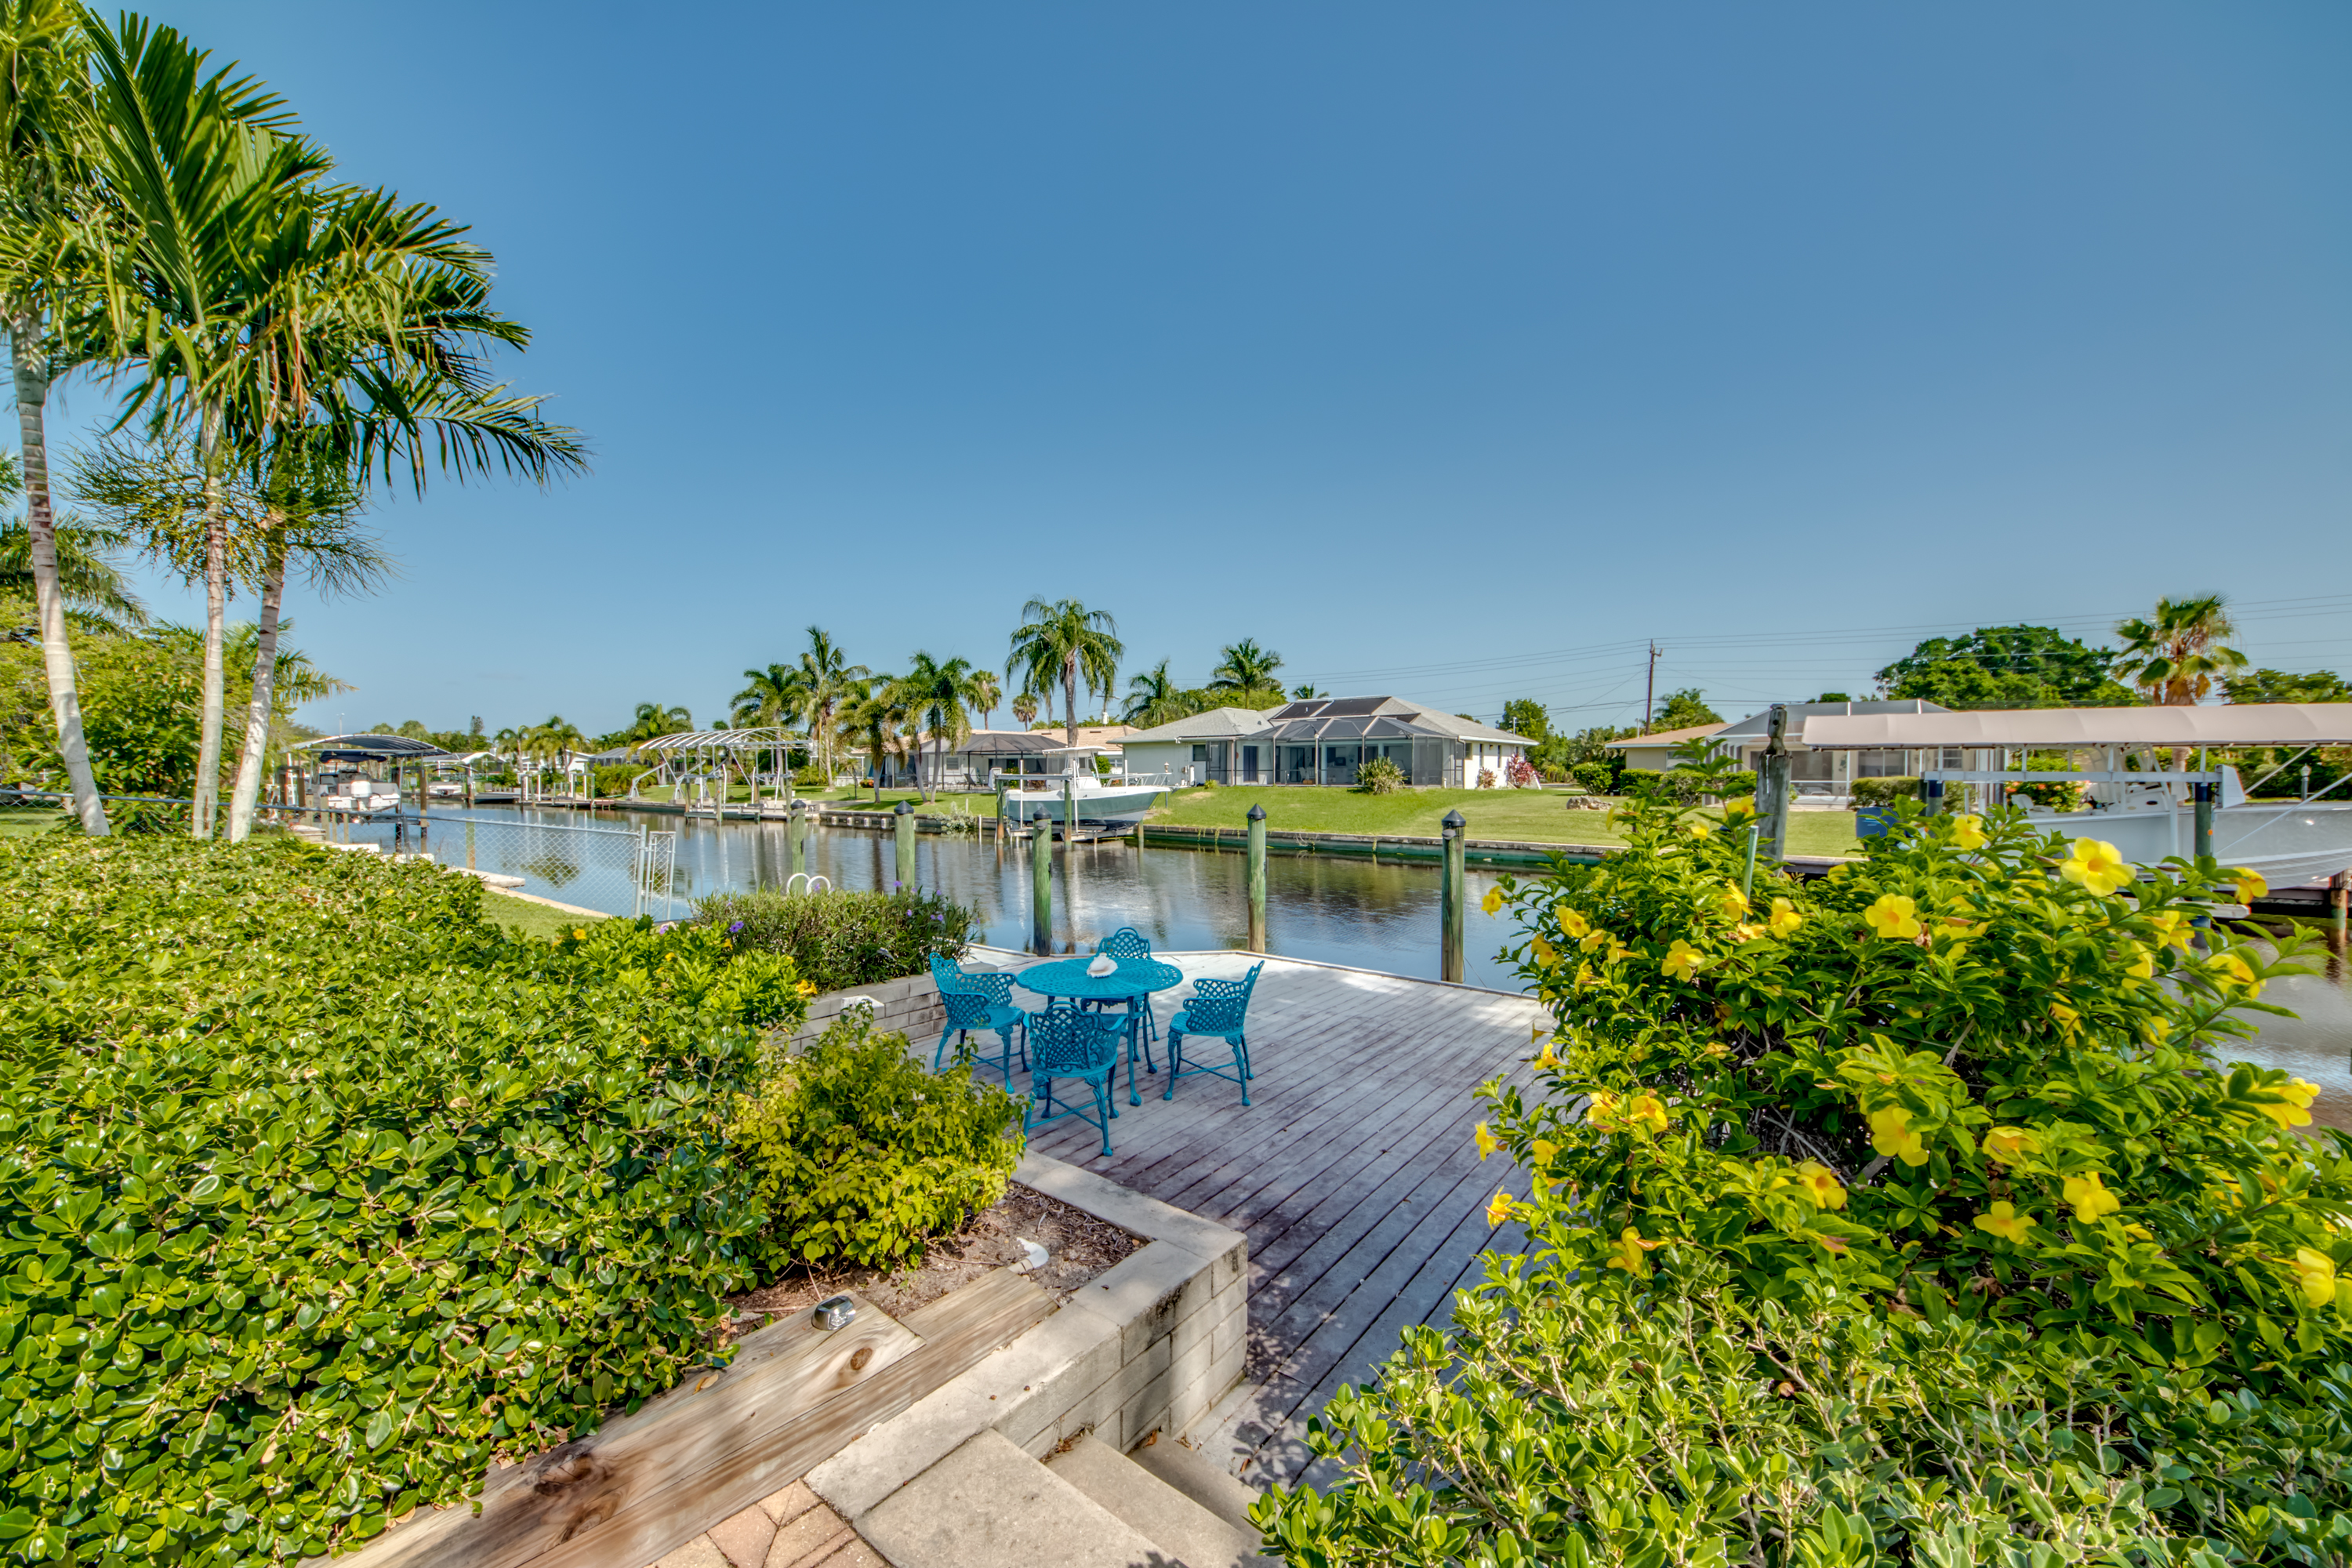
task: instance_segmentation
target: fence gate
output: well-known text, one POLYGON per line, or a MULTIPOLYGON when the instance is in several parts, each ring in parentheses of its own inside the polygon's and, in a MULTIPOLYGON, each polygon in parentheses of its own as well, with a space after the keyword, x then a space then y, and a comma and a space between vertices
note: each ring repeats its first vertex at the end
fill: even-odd
POLYGON ((655 831, 641 826, 636 865, 635 913, 641 916, 649 913, 656 900, 660 901, 663 918, 669 918, 674 908, 676 854, 678 834, 676 829, 655 831))

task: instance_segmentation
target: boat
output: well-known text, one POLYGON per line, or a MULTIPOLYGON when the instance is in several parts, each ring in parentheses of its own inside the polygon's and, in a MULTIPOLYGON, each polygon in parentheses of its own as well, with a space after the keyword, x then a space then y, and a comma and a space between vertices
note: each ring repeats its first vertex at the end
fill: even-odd
POLYGON ((1803 743, 1813 750, 1897 750, 1933 756, 1938 764, 1918 769, 1930 793, 1950 794, 1955 784, 2004 792, 2010 784, 2074 782, 2081 787, 2082 809, 2062 811, 2027 804, 2029 821, 2068 838, 2106 841, 2128 862, 2151 867, 2200 854, 2200 814, 2210 811, 2210 841, 2201 848, 2227 867, 2255 871, 2275 887, 2313 882, 2352 870, 2352 803, 2318 799, 2254 801, 2234 767, 2210 765, 2211 750, 2255 747, 2298 748, 2266 777, 2282 775, 2313 747, 2352 745, 2352 702, 1997 710, 1812 716, 1804 721, 1803 743), (2052 751, 2095 757, 2103 765, 2060 771, 2010 769, 2029 752, 2052 751), (2175 752, 2196 752, 2197 767, 2179 771, 2128 764, 2168 760, 2175 752), (2211 804, 2201 809, 2195 796, 2202 790, 2211 804))
POLYGON ((1149 812, 1159 796, 1173 785, 1166 783, 1133 782, 1116 776, 1106 778, 1083 774, 1056 775, 1019 775, 1017 787, 1007 781, 1000 792, 999 815, 1020 824, 1029 824, 1040 811, 1056 824, 1064 821, 1066 785, 1079 823, 1132 822, 1149 812))

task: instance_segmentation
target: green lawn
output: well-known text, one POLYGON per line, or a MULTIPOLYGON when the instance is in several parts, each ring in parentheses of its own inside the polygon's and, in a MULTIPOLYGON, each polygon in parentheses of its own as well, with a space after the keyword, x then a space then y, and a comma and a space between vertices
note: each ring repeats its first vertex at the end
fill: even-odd
POLYGON ((608 918, 601 915, 580 915, 562 911, 486 888, 482 896, 483 912, 513 935, 553 941, 561 932, 579 928, 589 921, 608 918))
POLYGON ((11 807, 0 812, 0 837, 45 835, 64 819, 65 814, 58 809, 30 807, 11 807))
MULTIPOLYGON (((1622 835, 1607 826, 1607 812, 1567 809, 1564 794, 1532 790, 1408 790, 1382 796, 1320 787, 1246 786, 1176 791, 1150 820, 1182 826, 1244 827, 1251 806, 1264 804, 1270 830, 1436 837, 1447 811, 1459 810, 1473 838, 1609 845, 1623 843, 1622 835)), ((1790 815, 1790 852, 1803 855, 1859 854, 1850 813, 1796 812, 1790 815)))

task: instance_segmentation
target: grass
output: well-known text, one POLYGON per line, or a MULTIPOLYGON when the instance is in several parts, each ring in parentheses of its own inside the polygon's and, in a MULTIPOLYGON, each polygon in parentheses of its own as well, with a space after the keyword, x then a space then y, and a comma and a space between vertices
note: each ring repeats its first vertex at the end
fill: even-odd
POLYGON ((30 837, 45 835, 65 819, 65 814, 58 809, 32 807, 12 807, 0 814, 0 837, 30 837))
POLYGON ((483 912, 513 935, 553 941, 562 932, 579 928, 588 921, 608 918, 601 915, 582 915, 566 912, 486 888, 482 895, 483 912))
MULTIPOLYGON (((1250 807, 1264 805, 1269 829, 1434 837, 1440 833, 1442 819, 1449 811, 1460 811, 1474 839, 1612 845, 1624 842, 1622 836, 1607 826, 1607 812, 1566 809, 1566 796, 1557 791, 1406 789, 1385 796, 1316 786, 1244 786, 1176 791, 1150 820, 1178 826, 1245 827, 1250 807)), ((1850 812, 1795 812, 1790 815, 1789 851, 1800 855, 1859 854, 1850 812)))

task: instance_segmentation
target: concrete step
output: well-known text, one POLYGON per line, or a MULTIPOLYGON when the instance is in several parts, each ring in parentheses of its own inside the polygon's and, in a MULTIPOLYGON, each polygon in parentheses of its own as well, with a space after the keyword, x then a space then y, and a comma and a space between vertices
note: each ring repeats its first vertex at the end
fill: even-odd
POLYGON ((1189 1447, 1163 1434, 1134 1450, 1128 1458, 1142 1468, 1226 1522, 1257 1539, 1258 1532, 1248 1518, 1248 1510, 1262 1495, 1261 1489, 1237 1479, 1202 1451, 1189 1447))
POLYGON ((1127 1523, 1185 1568, 1274 1568, 1273 1562, 1255 1553, 1261 1537, 1255 1530, 1223 1518, 1109 1445, 1089 1435, 1047 1461, 1048 1469, 1127 1523))
POLYGON ((992 1429, 972 1437, 876 1506, 856 1521, 860 1534, 896 1568, 1168 1568, 1171 1560, 1165 1552, 1127 1522, 992 1429))

